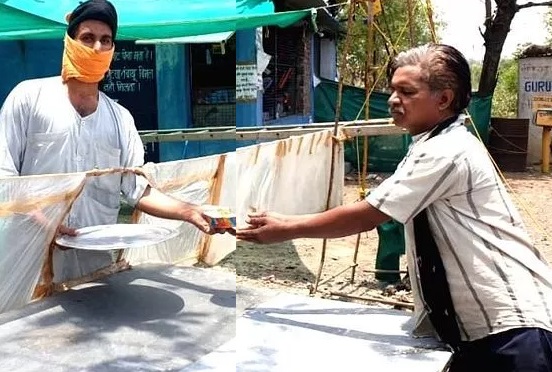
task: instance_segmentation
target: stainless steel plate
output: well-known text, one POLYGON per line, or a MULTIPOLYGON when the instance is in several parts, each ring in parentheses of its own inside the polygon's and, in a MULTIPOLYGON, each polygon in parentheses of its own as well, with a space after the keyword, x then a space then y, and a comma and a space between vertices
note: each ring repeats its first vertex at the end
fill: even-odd
POLYGON ((77 230, 78 236, 61 235, 56 240, 56 244, 63 247, 88 250, 105 250, 134 248, 143 247, 163 242, 179 234, 177 231, 169 228, 147 224, 115 224, 111 225, 102 225, 86 227, 77 230))

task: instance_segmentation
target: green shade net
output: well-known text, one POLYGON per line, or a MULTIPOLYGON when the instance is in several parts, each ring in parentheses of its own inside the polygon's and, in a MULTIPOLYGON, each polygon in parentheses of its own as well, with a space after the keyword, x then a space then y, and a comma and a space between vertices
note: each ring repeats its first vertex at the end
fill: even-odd
MULTIPOLYGON (((311 9, 287 12, 274 13, 274 4, 269 0, 222 0, 218 1, 196 0, 161 0, 155 1, 111 0, 118 12, 119 20, 117 39, 124 40, 147 39, 157 39, 199 35, 253 28, 270 25, 287 27, 308 16, 314 19, 315 13, 311 9)), ((78 5, 79 0, 43 0, 39 2, 26 0, 0 0, 0 40, 51 39, 62 39, 66 29, 65 15, 78 5)))
MULTIPOLYGON (((410 140, 410 135, 393 135, 389 136, 373 136, 368 138, 369 143, 368 169, 372 172, 393 172, 406 153, 410 140)), ((316 122, 331 122, 335 120, 335 105, 338 93, 338 83, 328 80, 323 80, 315 89, 315 109, 314 116, 316 122)), ((365 89, 344 85, 342 92, 342 104, 340 116, 340 121, 364 120, 364 110, 363 105, 366 98, 365 89)), ((384 93, 373 92, 369 101, 369 115, 371 119, 389 118, 387 102, 389 95, 384 93)), ((350 162, 355 168, 360 170, 358 161, 362 161, 363 145, 363 137, 358 137, 345 143, 345 161, 350 162)))
MULTIPOLYGON (((410 135, 377 136, 369 137, 368 156, 368 171, 373 172, 393 172, 406 153, 411 140, 410 135)), ((315 89, 314 117, 316 122, 333 122, 335 118, 335 105, 337 101, 338 89, 338 83, 333 81, 323 79, 315 89)), ((469 130, 473 133, 477 130, 484 143, 487 143, 490 124, 492 97, 485 97, 473 96, 468 108, 475 127, 469 126, 469 130)), ((366 98, 365 89, 344 85, 342 93, 342 104, 340 116, 340 121, 364 120, 364 110, 363 105, 366 98)), ((369 106, 369 115, 371 119, 389 118, 387 102, 390 94, 375 92, 370 95, 369 106)), ((345 160, 353 165, 356 169, 360 169, 359 162, 362 162, 363 144, 363 137, 350 140, 345 143, 345 160)))

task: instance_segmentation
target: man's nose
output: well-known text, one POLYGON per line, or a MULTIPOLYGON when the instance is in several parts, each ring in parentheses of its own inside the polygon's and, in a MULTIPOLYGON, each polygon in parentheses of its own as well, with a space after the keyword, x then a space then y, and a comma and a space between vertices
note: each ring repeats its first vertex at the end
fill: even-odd
POLYGON ((389 106, 395 105, 400 103, 399 99, 398 98, 398 94, 397 96, 396 92, 392 92, 394 93, 391 93, 390 97, 389 97, 387 102, 389 106))
POLYGON ((100 51, 102 47, 101 41, 100 40, 96 40, 94 43, 92 48, 96 51, 100 51))

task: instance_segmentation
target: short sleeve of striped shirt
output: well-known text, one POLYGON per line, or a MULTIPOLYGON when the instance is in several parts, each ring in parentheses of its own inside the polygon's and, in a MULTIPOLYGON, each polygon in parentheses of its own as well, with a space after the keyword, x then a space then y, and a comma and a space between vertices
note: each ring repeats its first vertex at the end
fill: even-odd
MULTIPOLYGON (((382 212, 403 224, 410 222, 413 217, 435 201, 456 190, 461 173, 457 160, 460 155, 454 156, 433 155, 428 151, 418 151, 411 152, 392 176, 383 182, 367 196, 366 201, 382 212)), ((426 146, 422 144, 419 150, 427 150, 436 149, 436 146, 426 146)))

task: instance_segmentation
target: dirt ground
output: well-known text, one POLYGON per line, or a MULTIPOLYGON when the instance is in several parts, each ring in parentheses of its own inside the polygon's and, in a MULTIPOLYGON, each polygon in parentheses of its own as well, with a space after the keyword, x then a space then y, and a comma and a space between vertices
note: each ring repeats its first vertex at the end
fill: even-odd
MULTIPOLYGON (((236 272, 236 284, 246 287, 271 288, 291 293, 308 295, 315 281, 321 258, 322 240, 306 239, 298 239, 291 242, 261 246, 239 241, 236 250, 220 264, 219 269, 236 272)), ((350 284, 352 272, 351 267, 357 236, 328 240, 327 251, 320 282, 316 296, 357 302, 360 300, 332 295, 331 292, 345 293, 352 296, 367 297, 404 302, 412 302, 411 294, 405 284, 408 280, 392 285, 377 281, 374 276, 378 239, 378 235, 375 230, 361 235, 354 283, 350 284)), ((548 260, 552 263, 552 247, 547 236, 552 233, 547 221, 552 217, 552 177, 542 173, 536 168, 522 173, 504 173, 505 178, 512 191, 511 194, 521 213, 535 244, 548 260)), ((349 203, 358 199, 358 181, 347 175, 344 193, 344 202, 349 203)), ((368 187, 373 187, 380 183, 388 174, 370 174, 367 181, 368 187)), ((405 256, 401 257, 401 271, 406 269, 405 256)), ((370 304, 382 304, 377 301, 370 304)))

